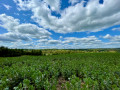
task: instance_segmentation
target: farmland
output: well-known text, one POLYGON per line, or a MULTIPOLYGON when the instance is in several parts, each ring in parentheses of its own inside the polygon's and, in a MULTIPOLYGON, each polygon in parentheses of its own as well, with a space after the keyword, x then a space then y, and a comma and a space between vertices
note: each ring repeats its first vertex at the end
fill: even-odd
POLYGON ((39 56, 28 56, 26 55, 18 57, 0 57, 0 89, 3 90, 52 90, 119 90, 120 88, 120 53, 112 53, 108 52, 96 53, 92 53, 88 52, 86 53, 77 53, 61 54, 57 55, 39 56))

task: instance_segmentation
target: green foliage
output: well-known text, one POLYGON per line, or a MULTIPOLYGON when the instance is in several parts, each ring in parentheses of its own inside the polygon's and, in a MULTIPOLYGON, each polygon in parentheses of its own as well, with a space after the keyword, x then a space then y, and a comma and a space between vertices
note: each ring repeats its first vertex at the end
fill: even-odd
POLYGON ((11 57, 25 55, 36 55, 37 56, 42 55, 42 51, 40 50, 29 50, 29 51, 21 49, 10 49, 6 47, 2 47, 4 46, 0 47, 0 57, 11 57))
POLYGON ((19 56, 23 54, 24 53, 23 50, 17 49, 9 49, 6 47, 0 47, 0 57, 8 57, 19 56))
POLYGON ((3 90, 54 90, 58 89, 65 90, 120 90, 120 53, 74 53, 72 54, 53 55, 49 56, 31 56, 11 57, 0 57, 0 89, 3 90))

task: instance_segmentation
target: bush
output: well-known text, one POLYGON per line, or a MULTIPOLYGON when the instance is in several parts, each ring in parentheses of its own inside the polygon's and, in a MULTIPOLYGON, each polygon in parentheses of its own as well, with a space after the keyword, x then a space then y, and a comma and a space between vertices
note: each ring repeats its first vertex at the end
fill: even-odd
POLYGON ((25 55, 42 55, 42 51, 40 50, 32 50, 26 51, 22 49, 10 49, 6 47, 2 47, 4 46, 0 47, 0 57, 11 57, 25 55))

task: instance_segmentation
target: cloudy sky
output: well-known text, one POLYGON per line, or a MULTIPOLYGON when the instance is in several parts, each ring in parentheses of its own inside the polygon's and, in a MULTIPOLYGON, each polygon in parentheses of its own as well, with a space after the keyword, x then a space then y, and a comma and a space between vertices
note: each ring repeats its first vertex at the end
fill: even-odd
POLYGON ((120 0, 0 0, 0 46, 5 46, 11 48, 21 48, 40 49, 49 48, 66 49, 70 49, 91 48, 120 48, 120 0))

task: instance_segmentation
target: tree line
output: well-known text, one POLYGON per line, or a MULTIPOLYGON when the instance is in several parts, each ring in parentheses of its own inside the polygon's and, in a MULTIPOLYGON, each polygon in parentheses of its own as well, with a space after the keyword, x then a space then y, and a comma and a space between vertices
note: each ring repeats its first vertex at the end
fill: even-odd
POLYGON ((40 50, 31 50, 17 49, 12 49, 2 46, 0 48, 0 57, 11 57, 25 55, 38 55, 36 56, 41 55, 42 55, 42 51, 40 50))

